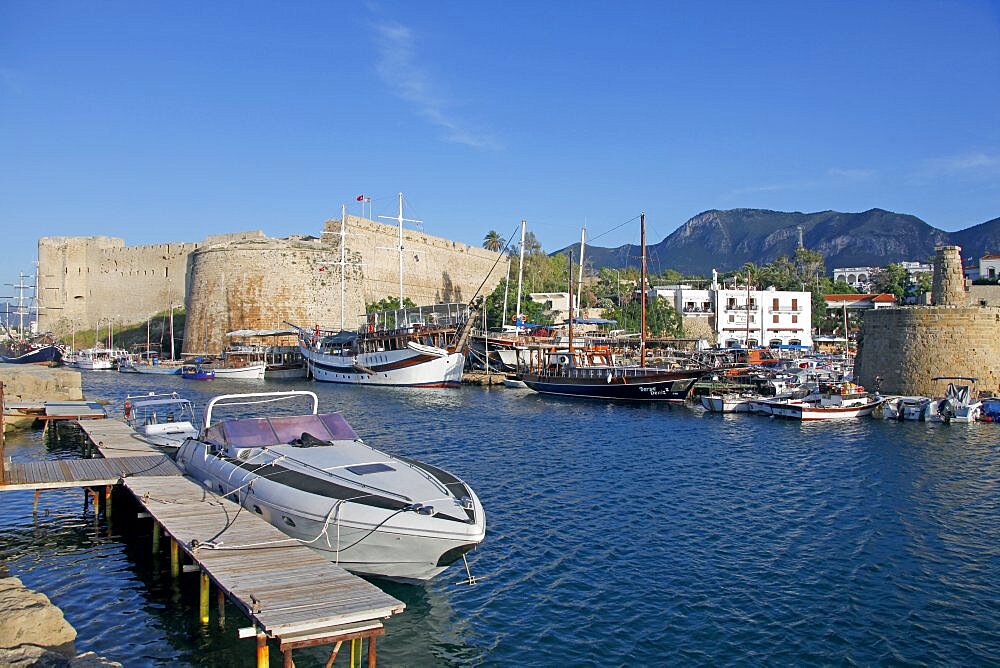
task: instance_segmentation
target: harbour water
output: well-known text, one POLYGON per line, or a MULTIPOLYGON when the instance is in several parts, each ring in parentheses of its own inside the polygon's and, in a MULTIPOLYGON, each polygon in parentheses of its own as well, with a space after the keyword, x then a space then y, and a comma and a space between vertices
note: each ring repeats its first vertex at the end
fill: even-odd
MULTIPOLYGON (((714 415, 686 408, 555 400, 504 388, 465 388, 449 391, 351 387, 314 383, 191 382, 173 378, 98 372, 83 375, 86 395, 120 403, 128 391, 176 390, 201 405, 216 393, 307 388, 319 393, 323 410, 341 410, 363 438, 376 447, 446 468, 471 483, 488 511, 487 539, 468 559, 479 585, 456 584, 466 576, 460 563, 426 586, 380 584, 407 604, 407 611, 387 622, 387 635, 378 642, 379 662, 387 666, 533 665, 920 664, 983 665, 1000 663, 1000 427, 995 424, 946 425, 873 420, 808 424, 742 415, 714 415)), ((230 608, 225 629, 199 626, 195 578, 176 586, 149 554, 148 526, 114 517, 110 527, 83 507, 82 491, 43 492, 38 517, 33 519, 31 493, 5 493, 0 504, 0 567, 51 597, 79 632, 77 647, 131 665, 239 666, 253 662, 253 642, 235 639, 244 618, 230 608)), ((16 461, 79 456, 65 430, 58 444, 36 432, 10 438, 7 453, 16 461)), ((325 655, 321 650, 296 653, 296 665, 322 665, 325 655)))

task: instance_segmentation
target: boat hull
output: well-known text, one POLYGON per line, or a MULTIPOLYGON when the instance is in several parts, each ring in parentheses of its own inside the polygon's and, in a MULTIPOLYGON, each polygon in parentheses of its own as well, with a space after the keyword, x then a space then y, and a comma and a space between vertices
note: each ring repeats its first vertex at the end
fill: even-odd
POLYGON ((263 363, 234 368, 221 368, 217 367, 212 369, 217 379, 263 380, 265 376, 265 371, 266 365, 263 363))
POLYGON ((303 355, 306 359, 313 377, 318 381, 347 384, 422 387, 459 387, 465 359, 462 353, 429 354, 421 350, 405 349, 353 355, 335 355, 322 353, 303 346, 303 355))
POLYGON ((152 375, 181 375, 181 367, 176 367, 156 365, 120 365, 118 370, 123 373, 134 373, 152 375))
POLYGON ((850 419, 871 415, 881 402, 876 401, 861 405, 833 406, 816 406, 806 402, 755 402, 756 406, 766 406, 766 414, 777 417, 807 421, 850 419))
POLYGON ((16 356, 0 356, 0 362, 12 364, 44 364, 57 363, 62 360, 62 351, 56 346, 50 345, 16 356))
POLYGON ((522 380, 529 389, 542 394, 579 398, 672 403, 683 403, 692 391, 696 380, 703 374, 704 370, 655 373, 632 376, 622 375, 620 370, 612 368, 607 370, 587 369, 587 374, 579 376, 568 375, 522 374, 522 380))
MULTIPOLYGON (((478 520, 468 522, 368 503, 366 498, 379 495, 344 489, 341 497, 330 496, 314 481, 299 488, 286 484, 288 475, 302 479, 302 474, 263 466, 261 475, 247 469, 247 464, 219 456, 205 456, 205 444, 192 439, 181 446, 176 460, 182 469, 212 492, 240 504, 294 539, 321 553, 327 559, 352 572, 406 582, 423 582, 435 577, 485 538, 485 516, 481 503, 472 490, 462 485, 471 502, 470 514, 478 520)), ((452 508, 451 515, 465 515, 465 510, 452 508)), ((436 498, 435 505, 446 505, 446 499, 436 498)))
POLYGON ((700 398, 701 405, 707 410, 711 412, 722 413, 747 413, 751 412, 755 399, 747 397, 730 397, 719 395, 705 395, 700 398))

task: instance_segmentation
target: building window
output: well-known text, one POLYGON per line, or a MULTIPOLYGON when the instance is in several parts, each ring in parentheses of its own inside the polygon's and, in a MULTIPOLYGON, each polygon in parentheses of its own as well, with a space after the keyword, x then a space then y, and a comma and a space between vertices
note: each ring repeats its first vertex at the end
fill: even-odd
POLYGON ((729 314, 728 318, 728 322, 731 323, 735 322, 734 321, 734 316, 733 314, 729 314))
POLYGON ((779 299, 777 298, 773 298, 772 305, 773 310, 779 310, 779 299))
POLYGON ((773 314, 773 323, 775 324, 779 323, 779 317, 776 313, 774 316, 773 314))
POLYGON ((735 298, 728 298, 727 301, 727 309, 734 309, 737 307, 737 303, 735 298))
POLYGON ((757 304, 756 299, 751 299, 749 303, 750 310, 751 309, 755 309, 757 308, 757 304))
POLYGON ((754 315, 750 315, 749 318, 749 322, 751 323, 755 323, 755 317, 754 315))
POLYGON ((792 315, 791 318, 792 323, 794 324, 798 322, 798 316, 796 315, 792 315))
POLYGON ((796 298, 791 299, 791 307, 793 311, 797 311, 798 309, 798 303, 796 298))

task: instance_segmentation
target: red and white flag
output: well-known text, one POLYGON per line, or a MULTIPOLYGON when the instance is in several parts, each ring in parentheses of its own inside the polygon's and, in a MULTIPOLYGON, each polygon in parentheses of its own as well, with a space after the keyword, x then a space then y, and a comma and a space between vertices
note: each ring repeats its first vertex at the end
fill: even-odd
POLYGON ((361 202, 370 202, 371 198, 363 194, 356 197, 356 201, 361 202))

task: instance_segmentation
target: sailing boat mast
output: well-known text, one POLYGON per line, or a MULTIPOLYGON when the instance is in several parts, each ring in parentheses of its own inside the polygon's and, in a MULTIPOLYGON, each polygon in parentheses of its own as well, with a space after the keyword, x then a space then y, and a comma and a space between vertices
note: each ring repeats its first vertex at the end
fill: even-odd
POLYGON ((573 304, 574 306, 573 277, 573 264, 574 260, 573 251, 569 250, 569 257, 568 284, 568 305, 569 325, 568 329, 569 343, 568 349, 571 356, 574 352, 574 333, 573 329, 574 311, 573 304))
POLYGON ((343 331, 345 323, 345 284, 346 262, 345 248, 346 236, 346 205, 342 204, 342 211, 340 235, 340 243, 341 255, 340 266, 341 270, 340 293, 340 330, 343 331))
POLYGON ((580 262, 578 276, 577 299, 577 305, 579 308, 579 302, 582 295, 582 284, 584 268, 584 259, 586 239, 586 227, 581 228, 580 255, 580 262))
POLYGON ((750 348, 750 310, 751 306, 750 287, 751 273, 749 267, 747 270, 747 285, 746 308, 746 331, 745 344, 748 351, 750 348))
POLYGON ((399 266, 399 308, 403 310, 404 290, 404 276, 403 253, 404 249, 403 244, 403 222, 420 223, 424 222, 420 220, 406 219, 403 216, 403 194, 401 191, 398 195, 398 216, 394 218, 385 216, 378 216, 381 218, 391 220, 396 220, 398 224, 398 244, 399 266))
POLYGON ((526 228, 526 222, 523 218, 521 224, 521 230, 520 253, 518 277, 517 304, 516 303, 515 325, 519 320, 523 324, 521 316, 521 304, 522 286, 524 263, 525 242, 526 228))
POLYGON ((647 308, 646 304, 647 294, 646 281, 647 283, 647 267, 646 246, 645 223, 645 212, 641 212, 640 220, 641 236, 641 311, 640 344, 640 366, 645 368, 646 362, 646 326, 647 308))

